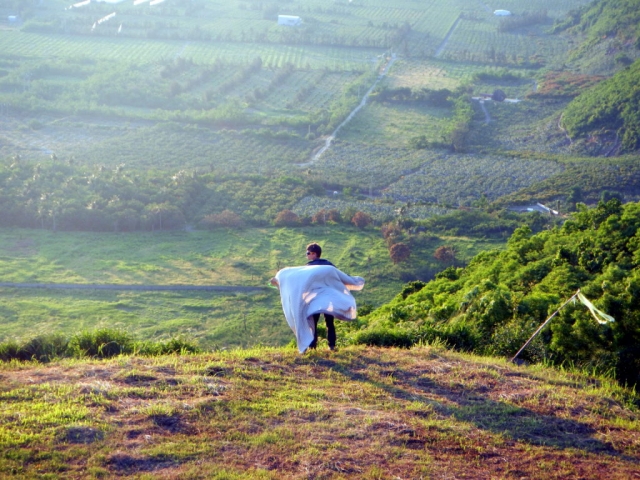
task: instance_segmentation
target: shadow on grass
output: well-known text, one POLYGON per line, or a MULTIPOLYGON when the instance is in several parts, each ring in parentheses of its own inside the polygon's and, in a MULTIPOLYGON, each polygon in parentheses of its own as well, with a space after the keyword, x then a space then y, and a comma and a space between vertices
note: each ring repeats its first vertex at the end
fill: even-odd
POLYGON ((119 474, 124 474, 129 475, 144 472, 151 472, 177 466, 184 462, 184 459, 179 460, 166 455, 161 455, 149 457, 138 457, 122 453, 118 453, 111 456, 106 463, 107 467, 119 474))
MULTIPOLYGON (((613 455, 635 463, 639 462, 638 458, 623 455, 610 444, 592 437, 597 431, 589 425, 575 420, 540 414, 532 410, 493 400, 471 389, 446 384, 399 370, 393 371, 394 385, 390 385, 371 377, 364 372, 374 364, 384 368, 388 366, 383 362, 377 362, 364 359, 357 371, 351 370, 332 360, 322 360, 317 363, 355 381, 367 383, 388 393, 397 399, 407 402, 423 402, 429 411, 433 411, 442 416, 450 417, 458 421, 474 424, 477 428, 504 435, 516 441, 562 449, 578 449, 593 453, 613 455), (440 397, 444 402, 437 401, 440 397)), ((357 366, 358 361, 352 361, 351 366, 357 366)))

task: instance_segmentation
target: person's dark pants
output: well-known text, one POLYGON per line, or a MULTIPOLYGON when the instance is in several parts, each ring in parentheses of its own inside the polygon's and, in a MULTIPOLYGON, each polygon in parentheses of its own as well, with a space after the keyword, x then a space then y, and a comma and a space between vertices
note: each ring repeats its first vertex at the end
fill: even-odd
MULTIPOLYGON (((324 314, 325 323, 327 328, 327 338, 328 344, 330 349, 334 349, 336 344, 336 334, 334 322, 334 316, 324 314)), ((314 326, 314 339, 308 348, 316 348, 318 339, 317 325, 321 314, 313 314, 314 326)))

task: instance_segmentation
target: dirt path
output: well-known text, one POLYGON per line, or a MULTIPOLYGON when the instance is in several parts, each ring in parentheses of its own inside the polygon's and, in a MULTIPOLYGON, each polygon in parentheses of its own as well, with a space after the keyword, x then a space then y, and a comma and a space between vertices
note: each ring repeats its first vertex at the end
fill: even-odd
POLYGON ((318 160, 331 145, 340 129, 345 125, 366 105, 366 101, 377 85, 386 75, 393 64, 396 60, 396 54, 392 54, 390 59, 382 71, 378 76, 370 88, 366 92, 358 106, 339 124, 331 135, 325 139, 325 145, 315 153, 309 162, 298 164, 298 166, 303 167, 310 166, 318 160))
POLYGON ((485 103, 483 100, 480 100, 479 103, 482 110, 485 116, 485 123, 487 124, 491 122, 491 118, 486 108, 485 103))
POLYGON ((195 285, 142 285, 108 284, 71 284, 37 283, 24 283, 0 282, 0 287, 19 288, 63 289, 72 290, 118 290, 141 291, 182 291, 193 290, 208 291, 231 292, 253 292, 264 291, 268 287, 233 286, 195 285))
POLYGON ((437 50, 435 54, 435 58, 439 58, 446 47, 449 40, 452 35, 458 26, 462 18, 458 17, 453 24, 447 33, 443 41, 437 50))

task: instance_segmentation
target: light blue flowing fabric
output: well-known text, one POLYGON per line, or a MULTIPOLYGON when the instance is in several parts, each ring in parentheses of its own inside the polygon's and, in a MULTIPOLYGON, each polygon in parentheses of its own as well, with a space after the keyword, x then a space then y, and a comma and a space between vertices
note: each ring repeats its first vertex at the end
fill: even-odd
POLYGON ((289 267, 280 270, 275 276, 280 292, 282 306, 287 322, 295 335, 299 352, 303 353, 313 341, 315 325, 311 317, 315 314, 322 313, 332 315, 337 319, 349 321, 353 320, 357 317, 356 302, 350 291, 362 289, 365 283, 363 277, 350 276, 333 266, 319 265, 311 266, 289 267))

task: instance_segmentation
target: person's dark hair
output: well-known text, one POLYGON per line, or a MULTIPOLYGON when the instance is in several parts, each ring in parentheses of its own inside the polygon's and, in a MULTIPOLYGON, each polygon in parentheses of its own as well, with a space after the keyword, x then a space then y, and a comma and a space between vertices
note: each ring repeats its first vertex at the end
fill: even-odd
POLYGON ((315 253, 319 259, 321 256, 322 250, 319 244, 315 243, 311 243, 306 247, 307 251, 315 253))

